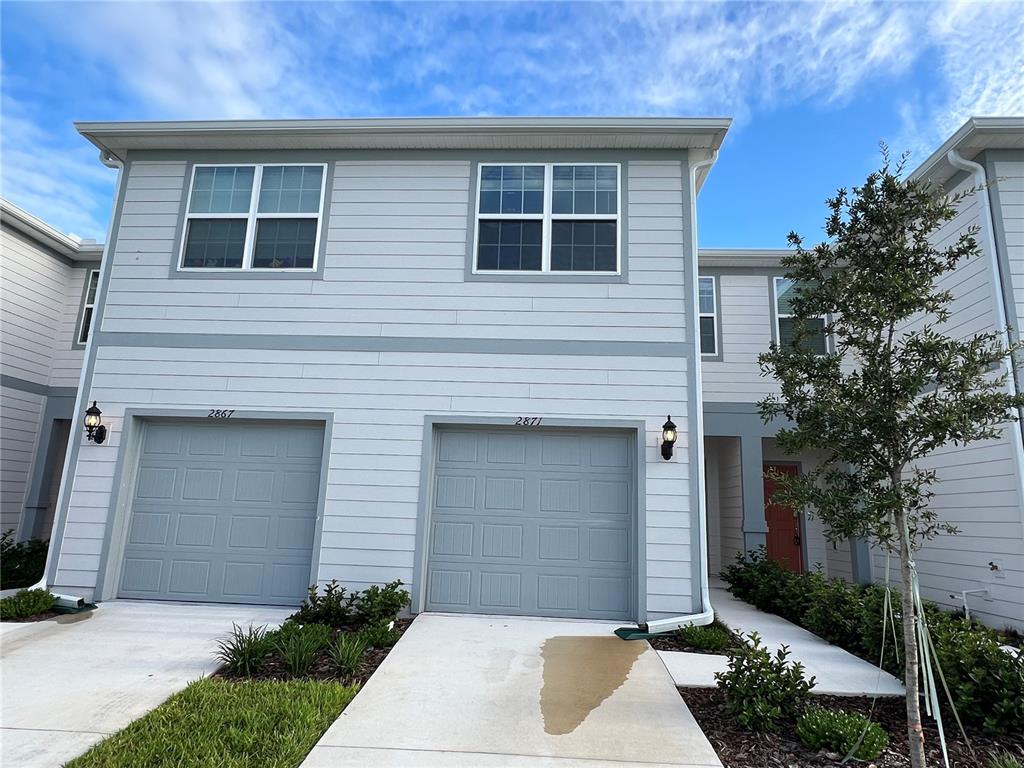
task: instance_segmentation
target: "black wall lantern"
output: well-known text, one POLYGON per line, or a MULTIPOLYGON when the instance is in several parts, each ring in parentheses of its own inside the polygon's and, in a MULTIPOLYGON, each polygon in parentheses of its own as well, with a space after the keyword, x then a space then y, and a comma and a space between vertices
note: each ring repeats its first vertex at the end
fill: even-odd
POLYGON ((107 433, 107 428, 101 424, 101 411, 97 406, 96 400, 90 407, 86 410, 84 422, 86 430, 87 439, 97 444, 102 444, 105 440, 107 433))
POLYGON ((661 453, 663 459, 668 460, 672 458, 674 445, 677 439, 677 426, 672 422, 670 414, 663 426, 661 453))

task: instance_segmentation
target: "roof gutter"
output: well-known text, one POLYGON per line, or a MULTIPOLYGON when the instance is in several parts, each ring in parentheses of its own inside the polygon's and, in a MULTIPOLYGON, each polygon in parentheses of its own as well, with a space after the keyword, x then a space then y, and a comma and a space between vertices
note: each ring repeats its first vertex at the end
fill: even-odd
MULTIPOLYGON (((978 198, 981 209, 983 247, 989 258, 992 275, 993 297, 996 315, 997 332, 1004 347, 1009 349, 1010 343, 1009 328, 1011 324, 1007 311, 1003 290, 1008 278, 1001 270, 995 237, 995 223, 988 193, 988 181, 986 171, 981 164, 964 158, 956 148, 947 150, 946 158, 950 165, 972 175, 975 188, 979 190, 978 198)), ((1024 423, 1018 420, 1016 439, 1012 440, 1017 467, 1017 480, 1022 501, 1024 498, 1024 423)), ((1012 395, 1017 395, 1021 388, 1012 354, 1007 354, 1003 362, 1007 371, 1006 390, 1012 395)))
MULTIPOLYGON (((685 626, 702 626, 710 624, 714 619, 714 611, 710 601, 708 558, 706 491, 704 464, 704 435, 702 373, 699 354, 694 354, 695 364, 694 391, 688 394, 697 405, 695 412, 692 453, 697 480, 697 497, 696 501, 699 550, 699 585, 701 610, 696 613, 654 620, 639 625, 645 633, 655 634, 672 631, 685 626)), ((691 273, 694 277, 691 284, 688 298, 690 306, 687 316, 695 333, 698 326, 699 287, 696 278, 698 274, 698 262, 697 209, 696 202, 698 173, 714 164, 718 156, 718 151, 714 150, 709 158, 692 163, 689 168, 691 245, 691 273)))

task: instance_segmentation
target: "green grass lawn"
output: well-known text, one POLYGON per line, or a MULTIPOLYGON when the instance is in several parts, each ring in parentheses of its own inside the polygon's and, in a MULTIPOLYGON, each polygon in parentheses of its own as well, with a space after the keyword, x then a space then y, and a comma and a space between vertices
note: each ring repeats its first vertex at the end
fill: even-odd
POLYGON ((215 766, 219 768, 293 768, 299 765, 320 737, 356 694, 358 687, 317 681, 231 681, 220 679, 204 679, 193 683, 150 712, 67 764, 67 768, 127 768, 132 765, 153 768, 183 768, 215 766))

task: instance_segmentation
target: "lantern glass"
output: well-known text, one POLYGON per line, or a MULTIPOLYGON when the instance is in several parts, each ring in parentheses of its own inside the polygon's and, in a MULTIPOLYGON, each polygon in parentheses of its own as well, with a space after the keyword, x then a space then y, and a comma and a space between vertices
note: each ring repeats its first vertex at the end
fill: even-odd
POLYGON ((98 427, 101 423, 101 412, 98 408, 95 401, 92 406, 86 411, 84 424, 88 428, 93 428, 98 427))
POLYGON ((677 436, 677 432, 675 428, 665 428, 663 431, 663 440, 666 442, 672 443, 676 442, 677 436))

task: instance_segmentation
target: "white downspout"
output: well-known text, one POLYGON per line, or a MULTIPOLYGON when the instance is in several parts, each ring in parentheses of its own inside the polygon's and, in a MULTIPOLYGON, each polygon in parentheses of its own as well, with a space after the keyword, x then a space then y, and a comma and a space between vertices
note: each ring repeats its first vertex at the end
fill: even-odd
POLYGON ((689 293, 688 321, 694 330, 694 355, 690 364, 695 366, 694 389, 689 395, 697 404, 695 410, 696 416, 692 431, 694 466, 691 470, 697 472, 697 523, 698 527, 701 612, 650 621, 640 627, 645 631, 653 634, 672 631, 684 626, 702 626, 710 624, 714 619, 714 611, 711 605, 708 566, 707 518, 704 455, 704 430, 701 356, 699 351, 698 314, 699 290, 698 272, 697 195, 696 175, 699 170, 713 165, 719 155, 716 149, 709 158, 689 164, 689 193, 691 237, 691 272, 693 278, 689 293))
MULTIPOLYGON (((109 250, 113 234, 114 218, 118 208, 124 164, 107 152, 100 151, 100 160, 105 165, 118 170, 113 207, 101 261, 98 284, 102 290, 105 274, 111 267, 112 255, 109 250)), ((83 362, 75 404, 74 415, 84 413, 84 403, 87 385, 86 378, 89 358, 99 330, 100 317, 94 317, 93 331, 89 334, 83 354, 83 362)), ((70 485, 72 481, 73 469, 70 465, 72 450, 70 441, 62 474, 60 489, 56 505, 55 514, 60 512, 65 497, 71 493, 70 485)), ((27 589, 47 589, 47 575, 50 571, 51 561, 55 556, 53 544, 54 539, 52 531, 42 579, 27 589)), ((84 599, 77 596, 54 593, 59 607, 80 608, 84 606, 84 599)), ((76 431, 81 425, 73 419, 71 429, 72 439, 82 439, 76 431)), ((52 530, 56 531, 66 521, 55 516, 52 530)), ((96 300, 98 305, 101 297, 97 295, 96 300)))
MULTIPOLYGON (((988 183, 986 171, 981 164, 963 158, 955 148, 947 152, 947 161, 954 167, 969 173, 973 176, 975 187, 982 191, 978 196, 981 209, 983 246, 989 257, 993 280, 993 286, 997 331, 1005 348, 1009 348, 1010 342, 1008 330, 1010 323, 1003 295, 1003 276, 1000 269, 994 234, 995 228, 994 220, 987 191, 988 183)), ((1014 429, 1015 436, 1012 441, 1017 468, 1017 482, 1021 500, 1024 505, 1024 434, 1019 426, 1014 429)), ((1012 356, 1008 354, 1004 359, 1007 373, 1006 387, 1009 394, 1016 396, 1018 392, 1015 366, 1012 356)))

